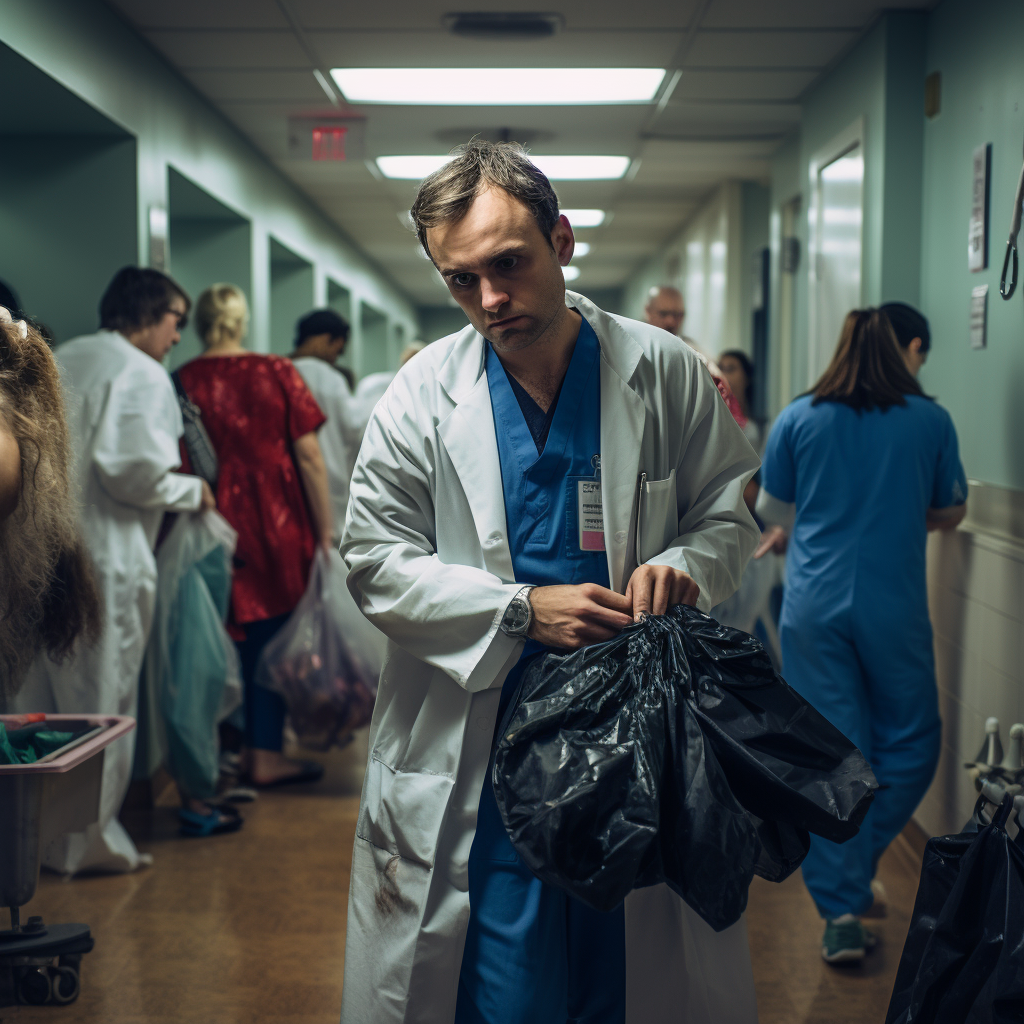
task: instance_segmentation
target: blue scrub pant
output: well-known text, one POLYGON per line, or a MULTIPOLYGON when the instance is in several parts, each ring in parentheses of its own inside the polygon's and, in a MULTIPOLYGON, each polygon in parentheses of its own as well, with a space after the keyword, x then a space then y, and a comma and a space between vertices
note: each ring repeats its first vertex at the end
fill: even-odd
POLYGON ((941 737, 930 624, 915 623, 899 616, 866 616, 858 622, 849 614, 825 621, 784 608, 780 631, 784 678, 863 752, 883 788, 878 791, 858 835, 842 845, 812 835, 810 851, 803 864, 803 878, 822 916, 829 919, 848 913, 860 916, 873 902, 870 886, 882 853, 906 825, 931 783, 938 761, 941 737))
POLYGON ((488 775, 481 796, 477 827, 469 861, 470 920, 459 982, 455 1024, 625 1024, 625 930, 623 906, 606 914, 596 911, 552 886, 540 882, 520 861, 502 824, 488 775))
POLYGON ((283 747, 283 730, 287 708, 285 701, 279 694, 255 683, 256 668, 262 651, 288 620, 288 615, 248 623, 243 627, 246 635, 244 640, 236 642, 244 688, 245 729, 246 743, 250 748, 274 751, 281 751, 283 747))

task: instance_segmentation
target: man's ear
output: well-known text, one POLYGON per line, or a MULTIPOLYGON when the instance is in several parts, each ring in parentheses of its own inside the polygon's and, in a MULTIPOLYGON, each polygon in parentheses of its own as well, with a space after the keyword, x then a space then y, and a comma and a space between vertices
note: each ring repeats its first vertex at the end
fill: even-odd
POLYGON ((915 355, 919 355, 923 343, 921 337, 915 337, 908 343, 908 350, 915 355))
POLYGON ((562 214, 552 230, 550 237, 551 245, 561 266, 568 266, 573 254, 575 245, 574 234, 567 218, 562 214))

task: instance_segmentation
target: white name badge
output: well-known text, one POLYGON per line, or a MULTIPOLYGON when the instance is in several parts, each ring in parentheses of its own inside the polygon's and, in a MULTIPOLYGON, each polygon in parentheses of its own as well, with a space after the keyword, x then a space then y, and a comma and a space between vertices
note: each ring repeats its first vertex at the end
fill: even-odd
POLYGON ((579 546, 581 551, 605 551, 602 494, 602 483, 600 477, 577 480, 577 486, 579 546))

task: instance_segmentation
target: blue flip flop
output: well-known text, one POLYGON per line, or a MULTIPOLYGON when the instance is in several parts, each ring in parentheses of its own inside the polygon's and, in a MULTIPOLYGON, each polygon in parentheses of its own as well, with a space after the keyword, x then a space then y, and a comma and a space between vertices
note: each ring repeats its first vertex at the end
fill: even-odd
POLYGON ((182 808, 177 811, 181 823, 180 832, 183 836, 201 838, 217 834, 223 834, 238 831, 242 826, 243 820, 236 808, 229 806, 213 806, 209 814, 204 815, 182 808))

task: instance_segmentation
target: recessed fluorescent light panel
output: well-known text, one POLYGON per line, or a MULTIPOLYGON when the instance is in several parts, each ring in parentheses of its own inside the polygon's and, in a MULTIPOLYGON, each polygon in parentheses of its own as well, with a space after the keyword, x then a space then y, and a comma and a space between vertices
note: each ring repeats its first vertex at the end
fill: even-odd
MULTIPOLYGON (((555 156, 531 155, 531 160, 550 180, 611 180, 623 178, 631 162, 627 156, 609 156, 587 155, 555 156)), ((450 160, 450 156, 417 155, 379 156, 376 161, 378 168, 385 177, 395 179, 420 180, 437 170, 450 160)))
POLYGON ((565 281, 569 282, 577 279, 580 275, 580 268, 571 265, 562 267, 565 281))
POLYGON ((591 244, 584 242, 576 242, 574 248, 573 259, 585 257, 589 252, 591 248, 591 244))
POLYGON ((566 216, 573 228, 599 227, 603 222, 606 215, 605 211, 598 209, 560 209, 560 213, 566 216))
POLYGON ((330 73, 349 103, 370 103, 477 106, 569 105, 652 102, 660 86, 666 71, 656 68, 334 68, 330 73))

